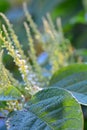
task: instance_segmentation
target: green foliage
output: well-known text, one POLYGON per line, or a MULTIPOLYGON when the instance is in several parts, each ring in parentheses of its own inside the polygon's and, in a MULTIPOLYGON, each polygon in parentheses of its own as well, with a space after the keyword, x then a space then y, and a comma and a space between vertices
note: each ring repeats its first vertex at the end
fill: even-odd
POLYGON ((87 91, 86 93, 87 87, 87 65, 85 64, 73 64, 75 65, 71 65, 67 67, 65 67, 61 69, 53 75, 53 76, 50 82, 50 85, 53 85, 54 87, 56 86, 60 88, 63 88, 65 91, 65 89, 69 91, 73 94, 80 104, 87 105, 86 97, 87 95, 87 91))
POLYGON ((7 122, 8 130, 14 130, 19 129, 30 130, 28 129, 34 130, 32 129, 42 130, 40 129, 46 130, 44 129, 51 130, 53 129, 58 130, 64 130, 68 129, 81 130, 83 129, 83 119, 81 110, 80 106, 77 102, 72 96, 72 95, 64 90, 62 90, 58 88, 47 88, 49 89, 45 89, 33 96, 33 97, 29 102, 27 110, 24 110, 11 113, 8 117, 7 122))
MULTIPOLYGON (((9 78, 8 72, 2 63, 2 52, 0 55, 0 78, 1 76, 0 81, 0 101, 16 100, 21 98, 21 92, 17 89, 19 88, 14 87, 11 83, 10 79, 9 78)), ((0 106, 1 108, 2 106, 3 105, 0 106)))
MULTIPOLYGON (((53 11, 52 9, 52 14, 53 18, 57 18, 55 17, 60 16, 64 21, 63 20, 64 24, 70 23, 72 20, 72 18, 74 18, 79 15, 81 18, 80 12, 84 12, 82 5, 82 0, 77 1, 79 0, 75 1, 71 0, 64 0, 62 1, 58 4, 57 4, 55 9, 53 11), (67 18, 66 20, 64 19, 67 18)), ((73 21, 76 23, 77 22, 81 22, 79 21, 73 21)))
POLYGON ((0 12, 4 12, 9 9, 10 5, 10 3, 6 0, 2 1, 0 1, 0 12))
MULTIPOLYGON (((18 92, 18 88, 17 90, 16 88, 12 86, 6 86, 8 87, 3 86, 6 88, 0 89, 0 101, 4 101, 13 100, 17 100, 21 98, 21 94, 19 90, 18 92)), ((2 107, 1 105, 0 107, 2 107)))
MULTIPOLYGON (((7 130, 13 130, 22 129, 26 130, 31 129, 35 129, 39 130, 43 129, 52 130, 52 129, 57 130, 83 130, 83 116, 81 108, 80 103, 86 105, 87 105, 87 101, 86 100, 87 96, 86 92, 87 88, 86 86, 87 82, 87 64, 76 64, 65 67, 61 69, 61 67, 70 63, 69 60, 71 54, 72 57, 72 48, 70 42, 64 37, 61 25, 60 19, 57 20, 58 31, 55 27, 51 19, 49 14, 47 14, 47 19, 43 17, 44 29, 44 33, 41 33, 37 28, 36 24, 32 20, 31 16, 27 10, 26 5, 24 5, 24 9, 27 19, 30 24, 30 27, 25 21, 24 25, 26 30, 29 44, 29 53, 30 51, 29 60, 24 53, 22 49, 21 45, 9 21, 4 14, 0 13, 0 15, 5 21, 6 25, 2 25, 2 30, 0 33, 1 47, 6 49, 8 54, 13 58, 15 63, 18 67, 22 77, 23 82, 22 83, 15 80, 10 74, 4 66, 2 62, 2 52, 0 58, 0 75, 1 79, 0 84, 0 103, 3 111, 3 105, 6 105, 5 109, 9 111, 7 112, 14 111, 8 115, 6 120, 7 130), (41 42, 42 47, 44 52, 48 53, 48 61, 51 66, 50 74, 51 73, 50 77, 46 78, 42 74, 45 68, 43 68, 38 64, 37 59, 36 50, 34 49, 34 45, 35 41, 41 42), (54 72, 54 74, 50 81, 48 80, 54 72), (30 59, 32 60, 32 64, 30 63, 30 59), (33 31, 33 36, 32 34, 33 31), (49 82, 49 87, 48 85, 49 82)), ((44 71, 47 72, 47 70, 44 71)))

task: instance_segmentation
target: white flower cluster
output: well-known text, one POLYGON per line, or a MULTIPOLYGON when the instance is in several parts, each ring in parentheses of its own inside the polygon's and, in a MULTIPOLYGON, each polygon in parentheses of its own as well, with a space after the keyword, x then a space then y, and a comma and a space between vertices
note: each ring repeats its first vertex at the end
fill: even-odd
MULTIPOLYGON (((38 79, 36 78, 36 74, 32 71, 32 67, 27 65, 27 64, 26 60, 22 59, 21 55, 20 55, 18 50, 14 51, 16 52, 16 56, 18 60, 19 65, 18 63, 19 69, 20 73, 21 71, 22 77, 24 80, 25 81, 26 80, 28 81, 24 83, 30 82, 29 83, 28 85, 30 85, 31 83, 32 86, 37 85, 38 79)), ((16 61, 15 60, 15 62, 16 62, 16 61)))

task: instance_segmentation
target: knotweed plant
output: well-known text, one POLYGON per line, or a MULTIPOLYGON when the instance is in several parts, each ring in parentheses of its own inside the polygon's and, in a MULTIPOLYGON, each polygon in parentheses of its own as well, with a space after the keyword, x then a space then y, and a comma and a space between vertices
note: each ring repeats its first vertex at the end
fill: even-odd
POLYGON ((26 87, 24 88, 30 91, 29 92, 29 93, 33 94, 32 88, 44 87, 44 81, 46 81, 45 77, 42 74, 42 69, 40 65, 38 64, 37 60, 36 51, 34 47, 34 39, 35 39, 39 42, 41 42, 43 50, 47 53, 49 58, 48 59, 51 66, 51 71, 54 72, 64 65, 67 64, 68 64, 68 60, 69 54, 73 53, 72 52, 70 43, 64 38, 60 19, 57 20, 58 30, 59 28, 58 32, 55 28, 49 14, 47 14, 47 21, 46 18, 43 18, 44 28, 44 33, 41 33, 37 28, 37 26, 33 21, 27 9, 26 4, 24 4, 24 10, 27 20, 30 24, 30 27, 29 26, 26 21, 25 23, 24 21, 24 25, 28 39, 29 45, 29 56, 32 60, 33 64, 32 66, 27 60, 27 58, 22 49, 21 44, 18 39, 18 38, 13 29, 12 25, 9 20, 8 20, 4 14, 0 13, 0 18, 1 16, 4 20, 6 24, 7 25, 3 25, 2 23, 2 30, 0 33, 0 40, 2 41, 3 45, 2 47, 7 49, 9 55, 13 57, 15 63, 18 67, 24 81, 26 87), (30 30, 30 28, 31 28, 33 31, 34 32, 33 37, 30 30), (45 38, 46 36, 47 38, 47 39, 45 38))
POLYGON ((0 54, 0 107, 1 111, 6 110, 9 112, 12 111, 14 112, 7 116, 6 124, 6 130, 20 130, 22 129, 27 130, 31 129, 40 130, 68 130, 72 128, 74 130, 83 130, 83 117, 81 109, 80 104, 87 105, 87 100, 84 100, 84 98, 87 98, 87 94, 85 90, 87 90, 87 64, 75 64, 68 67, 64 67, 63 69, 59 69, 62 67, 69 64, 69 58, 71 54, 72 56, 73 51, 70 42, 64 37, 60 19, 57 19, 57 26, 55 27, 53 23, 49 14, 43 18, 44 31, 41 33, 32 19, 27 9, 26 4, 24 4, 24 10, 27 21, 24 24, 28 40, 29 48, 29 60, 22 49, 21 44, 10 22, 4 14, 0 13, 0 17, 2 17, 6 24, 2 24, 0 32, 0 41, 1 43, 0 54), (18 67, 22 77, 23 82, 20 82, 12 76, 8 70, 4 66, 2 61, 4 48, 6 49, 8 54, 12 57, 15 63, 18 67), (42 67, 38 62, 38 58, 41 54, 38 56, 36 55, 35 42, 41 43, 42 51, 47 55, 47 63, 50 67, 50 69, 46 69, 46 67, 42 67), (49 76, 47 77, 44 76, 44 73, 49 73, 49 76), (32 64, 28 61, 32 60, 32 64), (80 86, 83 85, 83 88, 80 86), (32 33, 33 30, 33 35, 32 33))

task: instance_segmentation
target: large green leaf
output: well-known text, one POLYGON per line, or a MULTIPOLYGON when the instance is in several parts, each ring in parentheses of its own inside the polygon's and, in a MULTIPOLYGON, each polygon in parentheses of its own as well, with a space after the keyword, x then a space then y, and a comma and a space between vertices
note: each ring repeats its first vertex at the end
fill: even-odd
MULTIPOLYGON (((17 88, 13 86, 9 86, 5 87, 3 85, 3 88, 0 88, 0 101, 4 101, 15 100, 20 99, 22 94, 21 93, 17 88)), ((0 107, 2 107, 1 105, 0 107)))
POLYGON ((75 97, 78 101, 79 102, 84 105, 87 105, 87 64, 74 64, 66 67, 64 67, 54 74, 50 81, 50 86, 59 87, 67 90, 71 92, 75 97))
POLYGON ((10 130, 82 130, 83 128, 83 118, 81 108, 77 101, 73 97, 70 93, 62 89, 56 88, 48 88, 39 92, 34 96, 33 97, 28 104, 29 108, 26 109, 28 110, 25 110, 13 112, 8 116, 7 123, 7 129, 10 130))

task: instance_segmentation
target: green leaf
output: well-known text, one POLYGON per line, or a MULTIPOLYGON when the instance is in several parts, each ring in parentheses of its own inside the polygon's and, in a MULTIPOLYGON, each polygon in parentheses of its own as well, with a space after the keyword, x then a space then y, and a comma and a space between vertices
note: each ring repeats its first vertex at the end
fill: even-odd
POLYGON ((0 101, 0 107, 1 109, 6 107, 7 106, 6 101, 0 101))
MULTIPOLYGON (((9 74, 7 70, 4 66, 2 60, 2 56, 3 52, 0 52, 0 101, 1 101, 16 100, 21 98, 21 94, 22 95, 18 88, 14 87, 11 82, 9 76, 9 74)), ((0 107, 2 107, 1 105, 0 107)))
POLYGON ((58 71, 54 74, 50 81, 50 86, 52 86, 62 88, 67 90, 71 92, 75 97, 78 101, 80 103, 84 105, 87 105, 87 64, 72 64, 74 65, 70 65, 66 67, 64 67, 58 71))
POLYGON ((13 112, 8 116, 7 123, 7 129, 10 130, 82 130, 83 128, 83 118, 81 108, 77 101, 76 101, 70 93, 62 89, 56 88, 48 88, 39 92, 34 96, 33 97, 28 104, 29 108, 26 109, 28 110, 25 110, 13 112))
POLYGON ((71 18, 76 16, 80 13, 79 12, 83 10, 82 5, 82 0, 79 0, 79 3, 78 1, 68 0, 63 0, 60 4, 56 4, 55 8, 51 11, 52 13, 51 14, 53 19, 56 19, 58 16, 62 18, 63 23, 65 24, 70 22, 71 18))
POLYGON ((14 100, 21 99, 21 95, 22 95, 20 91, 15 87, 14 86, 10 86, 4 87, 3 85, 3 88, 0 88, 0 101, 7 101, 14 100))
POLYGON ((5 12, 9 9, 10 5, 9 1, 5 0, 1 1, 0 2, 0 12, 5 12))

